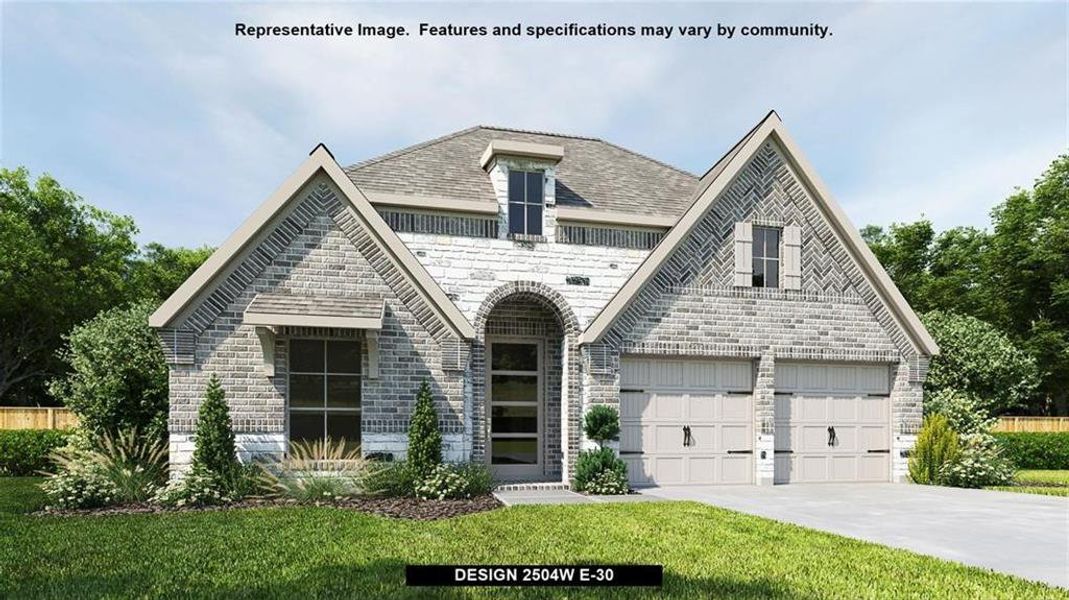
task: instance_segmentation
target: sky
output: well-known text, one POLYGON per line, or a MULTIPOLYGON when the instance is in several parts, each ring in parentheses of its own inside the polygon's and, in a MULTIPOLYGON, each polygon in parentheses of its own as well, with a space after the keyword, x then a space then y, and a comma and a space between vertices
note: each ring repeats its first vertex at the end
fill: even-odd
POLYGON ((479 123, 599 137, 700 175, 771 109, 775 109, 855 225, 910 222, 926 216, 939 228, 988 225, 990 210, 1018 186, 1028 187, 1067 146, 1069 3, 695 4, 318 4, 18 3, 0 3, 0 165, 50 174, 92 204, 136 219, 140 241, 187 246, 218 245, 291 174, 318 142, 325 142, 343 166, 479 123), (234 36, 235 22, 264 25, 323 23, 402 25, 414 32, 421 23, 466 25, 596 23, 644 25, 827 25, 833 34, 825 38, 652 39, 648 38, 555 39, 454 37, 253 39, 234 36))

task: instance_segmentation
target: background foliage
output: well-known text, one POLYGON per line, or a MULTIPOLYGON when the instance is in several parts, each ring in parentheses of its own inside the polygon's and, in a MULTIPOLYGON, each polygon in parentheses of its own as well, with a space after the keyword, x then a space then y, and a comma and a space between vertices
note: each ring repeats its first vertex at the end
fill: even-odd
POLYGON ((0 392, 0 405, 43 405, 56 404, 47 392, 47 382, 66 373, 69 366, 57 356, 65 334, 103 310, 143 299, 157 303, 170 294, 210 253, 210 249, 167 248, 153 243, 140 252, 134 238, 138 230, 130 217, 119 216, 91 206, 47 174, 33 180, 25 168, 13 170, 0 169, 0 291, 0 392))

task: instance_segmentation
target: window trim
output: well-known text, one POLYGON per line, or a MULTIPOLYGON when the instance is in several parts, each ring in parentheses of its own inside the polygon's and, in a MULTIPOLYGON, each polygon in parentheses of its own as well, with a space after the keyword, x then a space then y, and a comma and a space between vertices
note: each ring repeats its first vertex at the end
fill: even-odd
POLYGON ((779 227, 765 226, 753 226, 751 244, 752 253, 751 258, 751 287, 766 289, 782 289, 783 261, 782 251, 783 245, 783 229, 779 227), (763 232, 775 232, 777 240, 773 255, 768 254, 768 245, 763 232), (767 277, 769 263, 776 263, 776 276, 774 281, 767 277), (756 266, 761 263, 761 285, 757 284, 756 280, 758 276, 756 266), (759 232, 763 233, 759 236, 762 241, 761 256, 757 254, 758 246, 759 232))
POLYGON ((332 414, 346 414, 358 416, 359 447, 363 445, 362 416, 363 392, 363 380, 365 376, 363 365, 365 351, 360 339, 337 339, 301 336, 289 338, 287 342, 287 358, 285 420, 285 435, 287 451, 293 442, 291 435, 291 413, 323 414, 321 440, 332 439, 327 436, 328 429, 328 417, 332 414), (294 407, 292 403, 292 379, 294 375, 318 376, 323 378, 322 399, 322 406, 312 406, 294 407), (294 341, 321 343, 323 351, 323 371, 317 372, 291 370, 289 366, 293 360, 292 345, 294 341), (349 342, 357 344, 359 351, 357 366, 358 371, 354 373, 335 373, 329 371, 328 349, 330 342, 349 342), (327 407, 330 377, 355 377, 358 381, 359 398, 357 407, 327 407))
POLYGON ((507 170, 506 210, 507 232, 509 236, 540 237, 544 235, 545 227, 545 193, 546 179, 545 170, 539 169, 511 169, 507 170), (513 173, 523 174, 523 200, 515 203, 512 198, 513 188, 512 183, 513 173), (529 175, 537 174, 540 178, 541 196, 535 201, 528 197, 529 189, 529 175), (532 206, 539 206, 540 221, 538 225, 538 232, 531 232, 528 217, 532 206), (522 206, 523 224, 519 231, 513 231, 514 221, 511 214, 513 205, 522 206))

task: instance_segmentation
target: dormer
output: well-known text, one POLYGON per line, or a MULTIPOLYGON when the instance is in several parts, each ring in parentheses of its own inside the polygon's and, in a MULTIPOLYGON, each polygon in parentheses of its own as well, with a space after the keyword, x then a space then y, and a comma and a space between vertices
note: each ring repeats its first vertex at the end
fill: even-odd
POLYGON ((481 157, 481 167, 489 173, 499 205, 499 237, 527 242, 551 241, 555 239, 556 223, 556 204, 555 200, 556 166, 563 157, 564 150, 562 146, 498 139, 490 141, 481 157))

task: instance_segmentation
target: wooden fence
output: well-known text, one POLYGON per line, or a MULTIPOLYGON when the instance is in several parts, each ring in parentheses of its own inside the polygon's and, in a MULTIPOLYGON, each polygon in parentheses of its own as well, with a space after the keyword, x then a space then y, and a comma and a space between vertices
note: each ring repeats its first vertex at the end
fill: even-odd
POLYGON ((1002 416, 994 428, 994 431, 1003 432, 1069 432, 1069 417, 1058 417, 1024 416, 1019 417, 1009 416, 1002 416))
POLYGON ((66 408, 56 407, 0 407, 0 430, 9 429, 63 429, 71 427, 77 423, 77 419, 73 412, 66 408))

